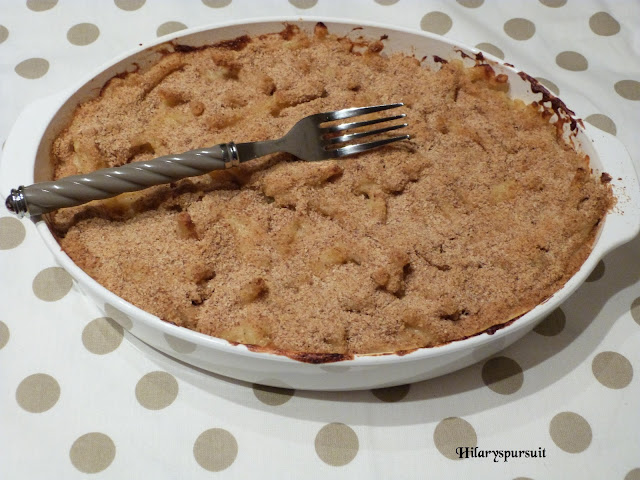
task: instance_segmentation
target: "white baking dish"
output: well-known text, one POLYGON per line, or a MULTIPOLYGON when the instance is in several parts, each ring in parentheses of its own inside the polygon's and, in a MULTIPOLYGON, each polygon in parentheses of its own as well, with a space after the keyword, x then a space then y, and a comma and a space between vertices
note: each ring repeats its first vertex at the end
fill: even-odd
MULTIPOLYGON (((155 348, 186 363, 223 375, 250 382, 301 389, 328 390, 350 390, 389 386, 423 380, 457 370, 495 354, 527 333, 576 290, 606 253, 633 238, 640 229, 640 184, 629 155, 617 139, 593 127, 583 126, 578 121, 574 143, 589 156, 593 170, 610 174, 617 204, 604 221, 591 254, 578 272, 552 297, 504 328, 438 347, 420 349, 408 354, 360 355, 352 359, 320 364, 304 363, 282 355, 253 351, 242 345, 237 345, 169 324, 123 300, 100 285, 80 269, 60 248, 43 219, 35 218, 37 229, 57 260, 75 279, 79 288, 133 335, 155 348)), ((7 140, 0 170, 1 193, 6 196, 11 188, 50 179, 49 148, 51 141, 66 124, 77 104, 96 95, 107 80, 115 75, 156 61, 164 41, 127 53, 71 89, 33 104, 22 113, 7 140)), ((436 66, 435 56, 445 59, 464 57, 466 62, 474 63, 478 50, 429 34, 362 22, 355 24, 320 18, 281 18, 184 31, 175 40, 178 44, 197 46, 228 40, 245 34, 254 35, 280 31, 286 21, 311 32, 318 21, 325 23, 331 33, 378 38, 386 35, 385 52, 403 51, 436 66)), ((514 68, 486 54, 483 61, 489 63, 497 73, 509 75, 512 96, 528 102, 541 99, 541 94, 532 92, 531 81, 514 68)))

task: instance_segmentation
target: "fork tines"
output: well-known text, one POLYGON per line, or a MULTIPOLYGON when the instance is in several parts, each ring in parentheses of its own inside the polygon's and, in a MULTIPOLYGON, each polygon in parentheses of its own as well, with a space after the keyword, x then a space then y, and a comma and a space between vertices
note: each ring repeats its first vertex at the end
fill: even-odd
POLYGON ((339 120, 368 114, 400 107, 404 105, 403 103, 395 103, 391 104, 372 106, 350 108, 319 114, 324 117, 322 121, 329 122, 327 121, 339 120))
MULTIPOLYGON (((335 157, 340 157, 361 152, 399 141, 409 139, 410 135, 404 135, 384 138, 370 142, 347 145, 334 148, 336 145, 371 136, 407 127, 408 123, 396 124, 371 130, 362 131, 336 136, 332 134, 392 121, 405 118, 407 114, 400 114, 391 116, 355 122, 344 123, 321 128, 327 142, 325 149, 331 151, 335 157)), ((403 103, 392 104, 346 109, 322 114, 325 122, 355 117, 400 107, 403 103)))

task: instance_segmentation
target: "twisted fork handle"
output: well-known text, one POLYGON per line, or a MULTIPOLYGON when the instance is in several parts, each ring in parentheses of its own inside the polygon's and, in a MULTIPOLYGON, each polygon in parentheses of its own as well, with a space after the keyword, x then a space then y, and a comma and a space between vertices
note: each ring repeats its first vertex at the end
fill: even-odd
POLYGON ((157 158, 147 162, 135 162, 119 167, 102 169, 85 175, 69 176, 56 181, 42 182, 12 190, 6 201, 7 208, 21 217, 25 215, 39 215, 61 208, 80 205, 90 201, 113 197, 122 193, 136 191, 156 185, 169 183, 183 178, 205 174, 213 170, 235 166, 240 163, 235 143, 231 142, 203 149, 192 150, 178 155, 169 155, 157 158))

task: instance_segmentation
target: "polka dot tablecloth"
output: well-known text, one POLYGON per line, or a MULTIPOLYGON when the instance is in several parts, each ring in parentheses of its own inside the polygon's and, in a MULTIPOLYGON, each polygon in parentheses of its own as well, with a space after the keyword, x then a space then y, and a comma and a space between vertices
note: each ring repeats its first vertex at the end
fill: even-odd
MULTIPOLYGON (((30 222, 18 220, 0 208, 0 479, 150 478, 159 479, 237 478, 432 478, 557 479, 578 478, 640 480, 640 242, 638 238, 605 257, 578 292, 521 341, 492 358, 445 377, 410 385, 361 392, 315 393, 243 384, 179 364, 130 337, 112 317, 106 317, 76 289, 69 275, 56 265, 30 222)), ((99 2, 64 0, 3 1, 0 19, 0 141, 3 145, 20 111, 33 100, 61 91, 120 53, 188 27, 273 15, 313 15, 372 21, 437 33, 479 48, 522 68, 557 94, 581 117, 622 140, 640 169, 640 35, 640 4, 635 0, 534 0, 513 2, 485 0, 358 0, 340 2, 331 0, 192 0, 183 2, 160 0, 106 0, 99 2)))

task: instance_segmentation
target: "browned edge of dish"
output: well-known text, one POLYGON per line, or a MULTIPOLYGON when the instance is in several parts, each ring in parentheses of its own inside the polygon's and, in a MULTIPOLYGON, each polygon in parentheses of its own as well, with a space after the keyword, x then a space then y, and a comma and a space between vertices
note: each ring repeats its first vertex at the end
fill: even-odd
POLYGON ((457 339, 447 343, 430 347, 423 347, 391 352, 384 352, 360 354, 320 353, 301 352, 278 349, 249 344, 244 344, 228 341, 233 345, 244 345, 249 351, 260 353, 266 353, 284 356, 303 363, 316 364, 323 364, 334 363, 348 360, 352 360, 357 357, 389 356, 394 355, 401 357, 419 350, 437 348, 466 340, 483 334, 492 335, 498 331, 512 324, 524 314, 523 314, 504 323, 492 326, 476 334, 457 339))

